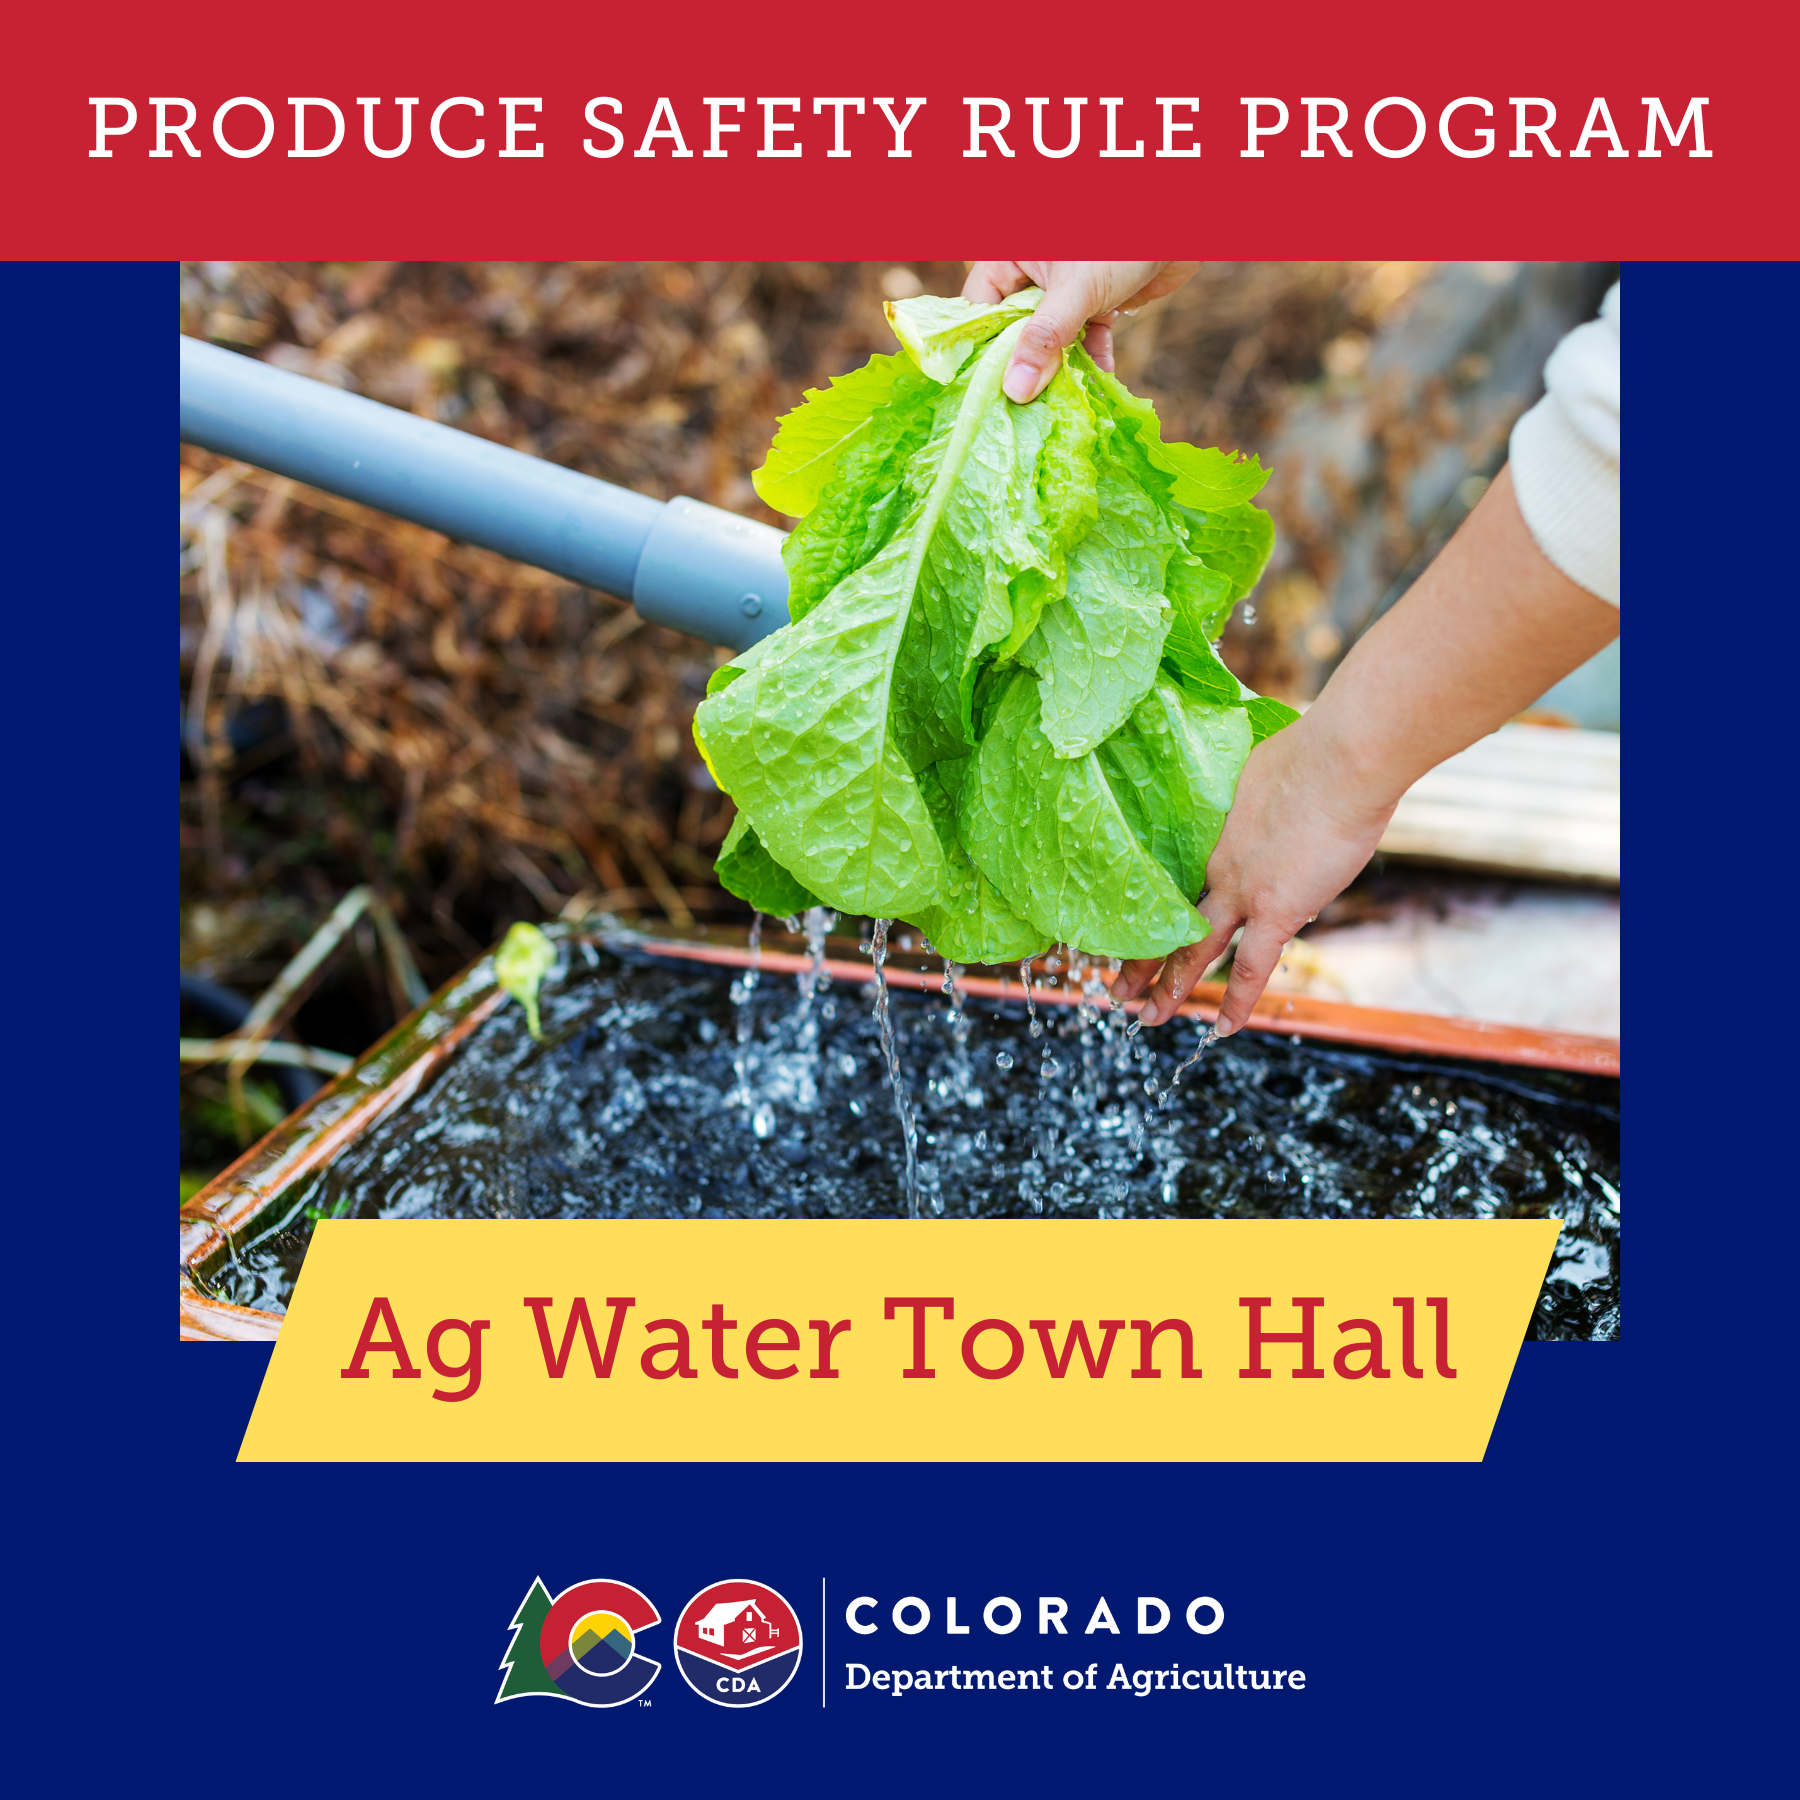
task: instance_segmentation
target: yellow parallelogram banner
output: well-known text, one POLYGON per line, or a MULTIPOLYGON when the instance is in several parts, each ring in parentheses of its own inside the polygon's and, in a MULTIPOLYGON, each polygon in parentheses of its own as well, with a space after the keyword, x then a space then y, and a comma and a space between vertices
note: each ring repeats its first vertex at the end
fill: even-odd
POLYGON ((1555 1221, 322 1221, 317 1228, 239 1455, 247 1461, 1468 1461, 1482 1458, 1557 1237, 1555 1221))

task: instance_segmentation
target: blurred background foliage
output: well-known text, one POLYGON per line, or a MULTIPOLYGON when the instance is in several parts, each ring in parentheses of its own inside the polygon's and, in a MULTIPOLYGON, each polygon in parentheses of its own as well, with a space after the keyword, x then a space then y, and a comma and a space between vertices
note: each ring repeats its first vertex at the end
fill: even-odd
MULTIPOLYGON (((733 809, 709 780, 689 736, 693 709, 721 652, 640 620, 619 600, 187 446, 182 449, 182 967, 253 995, 267 984, 346 890, 365 882, 386 899, 431 986, 493 942, 511 920, 596 908, 686 922, 744 916, 710 873, 733 809)), ((963 264, 186 264, 180 277, 182 331, 663 499, 684 493, 777 524, 750 485, 778 418, 810 388, 893 346, 881 300, 960 288, 963 264)), ((1208 264, 1188 287, 1120 329, 1118 372, 1157 403, 1175 437, 1257 452, 1276 470, 1263 498, 1277 516, 1280 550, 1262 587, 1226 635, 1226 660, 1257 689, 1302 701, 1480 495, 1556 335, 1599 298, 1602 265, 1380 263, 1208 264)), ((305 1043, 356 1053, 406 1009, 366 919, 287 1021, 305 1043)), ((186 1075, 183 1102, 195 1130, 224 1136, 217 1077, 186 1075)))

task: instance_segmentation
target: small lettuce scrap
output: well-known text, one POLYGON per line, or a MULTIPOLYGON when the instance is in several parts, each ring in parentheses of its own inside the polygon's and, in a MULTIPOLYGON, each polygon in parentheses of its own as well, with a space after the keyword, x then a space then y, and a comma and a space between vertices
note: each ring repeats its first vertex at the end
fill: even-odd
POLYGON ((534 1040, 542 1041, 539 999, 540 984, 555 965, 556 947, 538 927, 527 922, 514 922, 494 954, 494 969, 498 985, 525 1008, 529 1033, 534 1040))
POLYGON ((718 671, 695 717, 696 743, 738 813, 716 865, 722 884, 762 912, 787 916, 813 905, 912 922, 954 961, 1007 963, 1065 941, 1099 956, 1159 957, 1208 933, 1193 904, 1251 746, 1294 718, 1291 708, 1248 692, 1218 658, 1215 645, 1233 606, 1253 588, 1273 549, 1272 521, 1252 502, 1268 477, 1255 458, 1165 440, 1154 409, 1075 348, 1036 402, 1018 407, 1000 389, 1012 345, 1042 294, 1031 288, 992 307, 926 296, 887 307, 901 349, 810 393, 782 422, 754 485, 768 504, 801 520, 785 546, 791 622, 718 671))

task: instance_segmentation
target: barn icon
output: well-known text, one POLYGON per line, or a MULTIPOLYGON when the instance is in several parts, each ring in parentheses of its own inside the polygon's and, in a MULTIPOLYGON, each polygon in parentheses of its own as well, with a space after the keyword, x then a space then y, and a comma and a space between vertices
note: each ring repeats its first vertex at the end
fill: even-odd
POLYGON ((773 1649, 783 1649, 781 1626, 770 1619, 756 1599, 752 1598, 719 1601, 695 1621, 696 1634, 704 1641, 717 1647, 720 1655, 734 1661, 741 1661, 762 1656, 773 1649))
POLYGON ((713 1583, 693 1596, 679 1615, 675 1637, 677 1666, 691 1689, 710 1703, 731 1707, 761 1705, 787 1687, 798 1669, 804 1646, 799 1618, 785 1598, 767 1584, 740 1578, 713 1583))

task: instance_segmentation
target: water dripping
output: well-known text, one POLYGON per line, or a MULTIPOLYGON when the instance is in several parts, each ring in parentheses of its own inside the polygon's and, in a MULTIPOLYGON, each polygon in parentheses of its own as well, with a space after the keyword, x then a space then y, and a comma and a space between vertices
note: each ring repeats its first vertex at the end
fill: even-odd
POLYGON ((1027 1007, 1029 1035, 1035 1040, 1044 1035, 1044 1024, 1038 1017, 1033 995, 1032 959, 1026 958, 1020 963, 1020 972, 1027 1007))
POLYGON ((946 1020, 951 1042, 948 1086, 953 1100, 964 1106, 982 1105, 982 1093, 975 1083, 968 1047, 971 1023, 961 978, 966 972, 964 966, 942 956, 943 974, 941 989, 947 1003, 946 1020))
POLYGON ((824 1010, 817 1000, 830 986, 830 977, 826 970, 826 946, 828 934, 837 916, 827 908, 810 907, 802 919, 789 920, 790 930, 804 933, 808 962, 797 976, 798 1004, 793 1017, 791 1033, 794 1049, 802 1064, 798 1074, 801 1086, 814 1089, 819 1071, 819 1023, 824 1010))
MULTIPOLYGON (((1129 1148, 1125 1172, 1115 1185, 1114 1197, 1115 1207, 1122 1206, 1130 1187, 1130 1171, 1135 1168, 1143 1149, 1153 1118, 1166 1110, 1186 1071, 1198 1064, 1218 1035, 1216 1025, 1202 1026, 1195 1049, 1175 1070, 1166 1085, 1159 1088, 1153 1076, 1147 1077, 1143 1084, 1146 1095, 1155 1095, 1156 1114, 1146 1113, 1136 1129, 1129 1148)), ((1116 1210, 1102 1216, 1120 1216, 1116 1210)))
MULTIPOLYGON (((1536 1336, 1599 1337, 1617 1335, 1617 1088, 1589 1078, 1423 1063, 1250 1033, 1197 1076, 1191 1058, 1201 1021, 1126 1039, 1124 1014, 1110 1013, 1083 1040, 1076 1006, 1037 1008, 1061 1065, 1046 1088, 1024 1010, 965 992, 981 1110, 957 1102, 936 957, 923 994, 889 986, 892 1032, 906 1035, 921 1217, 1094 1217, 1557 1217, 1565 1227, 1533 1325, 1536 1336), (1090 1045, 1106 1078, 1090 1111, 1084 1052, 1090 1045), (1180 1084, 1159 1107, 1178 1063, 1180 1084)), ((902 1158, 875 1080, 890 1076, 873 1006, 840 1002, 835 1022, 816 1001, 820 1083, 810 1112, 793 1077, 795 993, 785 980, 770 986, 768 923, 747 1044, 735 1042, 746 995, 729 996, 733 971, 646 954, 622 934, 600 944, 600 969, 579 958, 556 1006, 572 1029, 552 1044, 535 1044, 514 1009, 489 1018, 428 1089, 377 1121, 293 1197, 301 1219, 239 1235, 201 1273, 234 1304, 281 1306, 305 1253, 314 1217, 895 1217, 902 1158), (733 1054, 747 1049, 751 1105, 740 1106, 733 1054)))
POLYGON ((1205 1052, 1218 1037, 1216 1023, 1202 1027, 1196 1047, 1192 1054, 1177 1067, 1158 1102, 1159 1108, 1165 1107, 1185 1072, 1199 1063, 1205 1052))
POLYGON ((731 1104, 745 1109, 747 1117, 754 1108, 755 1100, 752 1076, 754 1019, 753 1014, 754 999, 761 972, 761 937, 763 914, 755 912, 749 929, 748 944, 752 963, 731 986, 730 996, 735 1012, 735 1051, 732 1063, 736 1081, 731 1104))
POLYGON ((825 907, 808 908, 802 922, 809 963, 797 978, 801 1000, 800 1015, 803 1020, 809 1015, 814 998, 829 989, 830 977, 826 970, 826 948, 828 934, 837 921, 837 915, 825 907))
POLYGON ((875 919, 868 946, 874 968, 874 1009, 881 1045, 891 1083, 896 1114, 901 1128, 905 1155, 903 1189, 907 1218, 919 1218, 920 1204, 916 1121, 900 1065, 884 969, 887 953, 887 937, 892 920, 875 919))

